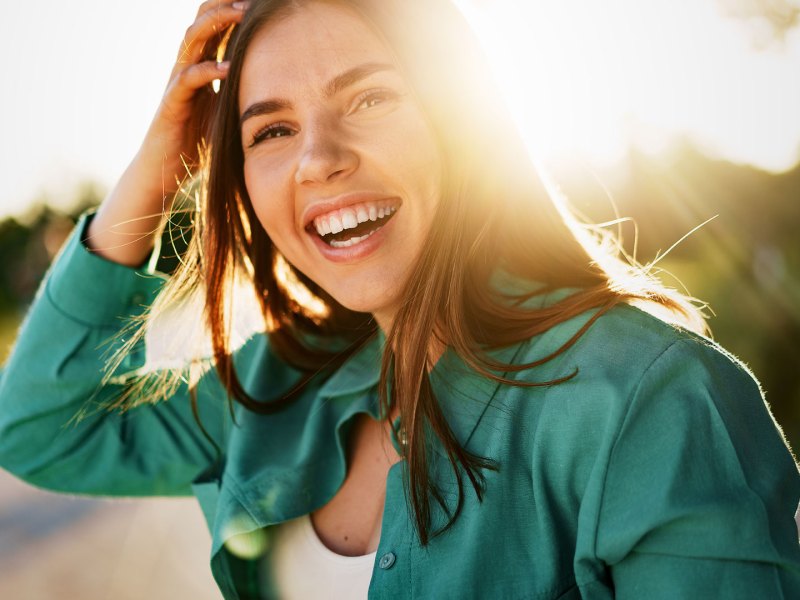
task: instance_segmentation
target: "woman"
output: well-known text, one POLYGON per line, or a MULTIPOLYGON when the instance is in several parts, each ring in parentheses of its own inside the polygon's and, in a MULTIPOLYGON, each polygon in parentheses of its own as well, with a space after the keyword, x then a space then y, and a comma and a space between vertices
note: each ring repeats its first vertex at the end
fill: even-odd
POLYGON ((48 276, 0 382, 0 458, 4 467, 38 486, 92 495, 197 495, 212 533, 212 570, 225 598, 281 597, 490 598, 789 597, 800 593, 800 554, 793 517, 800 493, 798 470, 748 371, 709 340, 630 305, 638 304, 690 326, 699 316, 689 302, 607 254, 551 202, 532 169, 456 12, 446 1, 255 1, 249 4, 205 2, 187 35, 162 103, 138 155, 98 212, 81 223, 48 276), (120 322, 151 303, 162 282, 144 268, 162 212, 163 188, 192 160, 199 131, 206 176, 188 259, 159 296, 150 319, 201 289, 216 369, 189 386, 176 386, 165 402, 146 402, 165 392, 135 378, 142 359, 141 335, 128 340, 120 322), (237 319, 231 290, 239 279, 254 289, 267 330, 234 351, 231 340, 237 319), (104 379, 102 340, 123 342, 122 359, 104 379), (88 405, 123 404, 127 412, 84 411, 88 405), (218 96, 208 90, 214 79, 222 80, 218 96), (213 60, 221 43, 225 61, 213 60))

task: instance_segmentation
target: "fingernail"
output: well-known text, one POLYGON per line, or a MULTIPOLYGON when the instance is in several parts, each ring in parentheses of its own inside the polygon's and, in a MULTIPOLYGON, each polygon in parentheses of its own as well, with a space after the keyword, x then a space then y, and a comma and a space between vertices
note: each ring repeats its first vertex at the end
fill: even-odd
POLYGON ((224 61, 216 63, 216 65, 217 69, 221 71, 226 71, 229 69, 230 63, 229 61, 224 61))
POLYGON ((232 7, 238 10, 245 10, 247 7, 249 3, 247 2, 238 1, 232 3, 232 7))

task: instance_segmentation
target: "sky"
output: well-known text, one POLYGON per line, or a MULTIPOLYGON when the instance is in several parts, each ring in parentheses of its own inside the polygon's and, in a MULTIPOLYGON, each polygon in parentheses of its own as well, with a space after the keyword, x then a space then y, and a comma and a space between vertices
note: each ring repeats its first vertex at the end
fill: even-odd
MULTIPOLYGON (((773 40, 763 22, 725 17, 719 6, 744 0, 456 0, 475 26, 496 69, 497 81, 532 151, 542 159, 570 157, 592 165, 609 165, 622 158, 630 144, 656 155, 678 136, 687 136, 710 155, 778 172, 795 165, 800 147, 800 28, 795 27, 781 40, 773 40)), ((135 3, 113 3, 98 0, 44 1, 34 4, 18 2, 7 5, 6 55, 0 122, 0 173, 4 182, 0 195, 0 217, 23 212, 34 198, 46 197, 56 203, 72 200, 78 183, 90 179, 110 188, 136 152, 163 91, 184 30, 192 22, 198 3, 186 0, 139 0, 135 3)))

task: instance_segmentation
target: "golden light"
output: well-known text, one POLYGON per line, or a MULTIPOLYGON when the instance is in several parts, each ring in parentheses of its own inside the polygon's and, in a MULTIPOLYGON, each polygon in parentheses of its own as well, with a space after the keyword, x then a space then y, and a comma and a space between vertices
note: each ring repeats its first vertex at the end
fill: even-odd
POLYGON ((277 254, 275 259, 274 272, 276 278, 280 286, 284 288, 292 299, 300 305, 309 317, 316 319, 325 319, 329 314, 329 308, 323 301, 312 293, 298 278, 282 254, 277 254))
POLYGON ((799 157, 800 123, 800 29, 790 30, 781 42, 765 48, 756 48, 742 21, 724 16, 718 0, 604 0, 563 0, 547 2, 524 2, 508 0, 455 0, 476 31, 493 66, 501 91, 533 155, 541 159, 570 159, 605 164, 617 161, 632 144, 647 152, 657 153, 675 136, 688 136, 707 153, 777 171, 791 167, 799 157))

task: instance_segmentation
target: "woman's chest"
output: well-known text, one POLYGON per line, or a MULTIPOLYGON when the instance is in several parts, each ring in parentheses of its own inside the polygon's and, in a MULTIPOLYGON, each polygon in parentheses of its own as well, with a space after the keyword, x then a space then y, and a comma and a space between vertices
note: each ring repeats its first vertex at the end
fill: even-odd
MULTIPOLYGON (((382 462, 373 465, 351 462, 345 481, 328 502, 314 513, 317 532, 328 547, 342 554, 356 555, 376 551, 370 586, 370 598, 562 598, 578 597, 574 567, 580 507, 575 497, 562 494, 539 478, 540 489, 535 489, 536 478, 518 457, 514 463, 509 455, 502 458, 485 450, 484 454, 499 460, 500 470, 488 473, 482 501, 478 499, 468 482, 464 482, 460 513, 450 528, 434 536, 426 546, 420 545, 415 526, 415 517, 407 501, 402 464, 389 465, 390 461, 379 446, 382 462), (334 546, 326 534, 353 546, 334 546), (324 517, 332 528, 326 530, 324 517)), ((456 509, 459 492, 456 480, 445 459, 440 458, 435 465, 436 479, 447 509, 432 504, 432 532, 442 528, 456 509)), ((295 500, 302 503, 302 488, 297 488, 295 500)), ((358 444, 359 436, 352 436, 354 445, 358 444)), ((261 564, 270 564, 267 555, 261 564)))
MULTIPOLYGON (((462 489, 441 447, 429 454, 432 479, 444 500, 444 508, 432 502, 431 533, 443 528, 462 501, 454 524, 422 547, 416 532, 416 515, 408 502, 405 473, 387 422, 378 423, 369 410, 354 411, 360 404, 348 404, 346 410, 333 414, 334 404, 330 402, 299 420, 269 427, 272 464, 242 472, 242 462, 232 454, 228 463, 229 489, 237 491, 236 513, 224 512, 253 522, 246 528, 265 527, 312 512, 316 532, 328 548, 346 556, 378 552, 370 584, 370 598, 453 597, 529 597, 554 598, 575 592, 575 560, 579 543, 578 520, 582 495, 572 480, 584 470, 556 452, 550 443, 542 457, 534 448, 536 421, 518 410, 480 410, 479 404, 464 403, 447 416, 460 441, 473 453, 498 462, 499 471, 487 471, 483 495, 479 499, 467 478, 462 478, 462 489)), ((252 457, 263 451, 267 428, 232 440, 236 455, 252 457)))
POLYGON ((401 459, 391 443, 388 423, 375 420, 363 413, 356 418, 347 440, 347 473, 344 483, 329 502, 311 514, 313 526, 322 543, 331 550, 344 556, 357 556, 374 552, 379 544, 386 489, 386 482, 390 467, 401 459))

